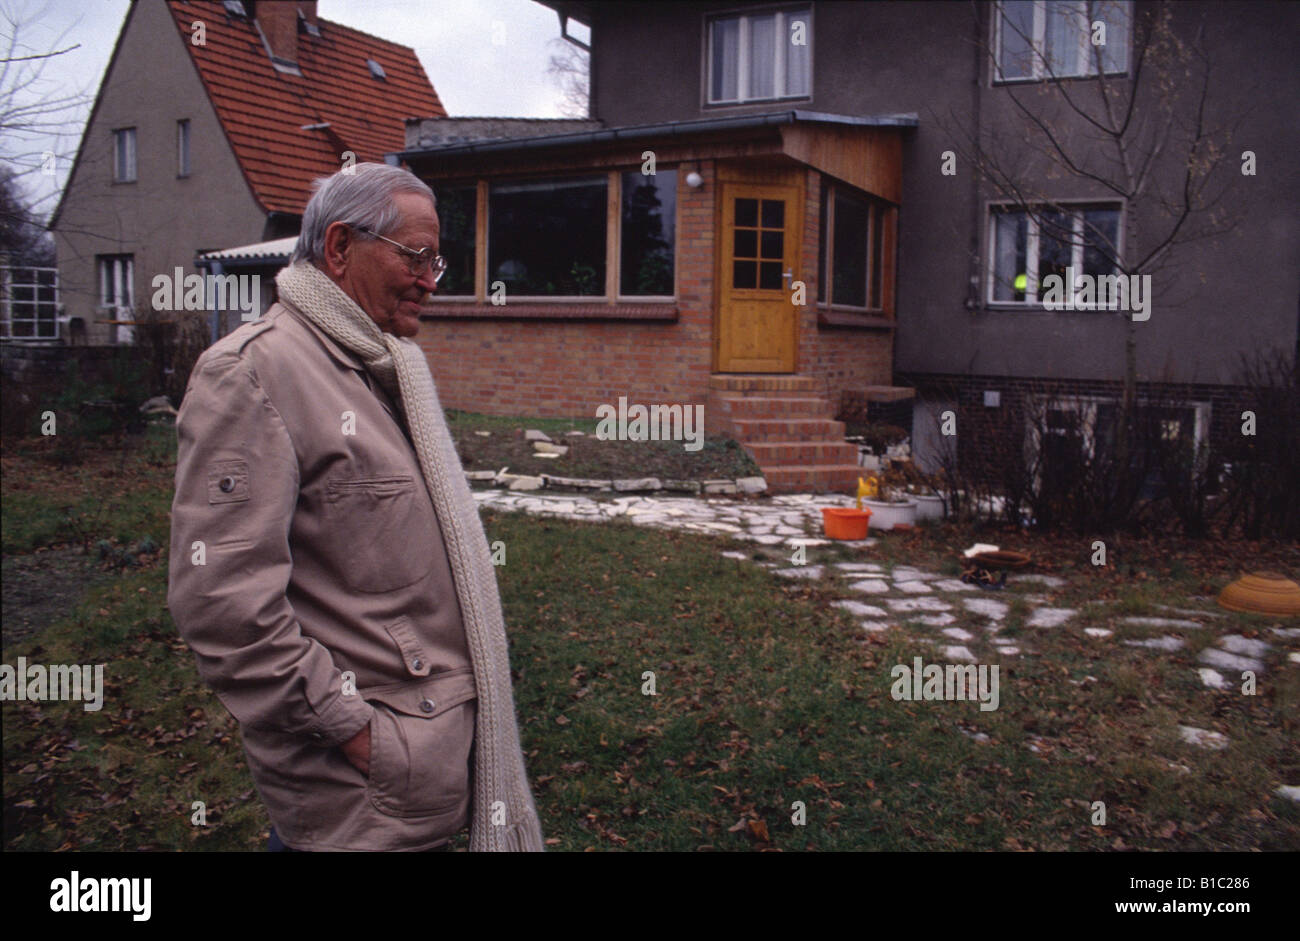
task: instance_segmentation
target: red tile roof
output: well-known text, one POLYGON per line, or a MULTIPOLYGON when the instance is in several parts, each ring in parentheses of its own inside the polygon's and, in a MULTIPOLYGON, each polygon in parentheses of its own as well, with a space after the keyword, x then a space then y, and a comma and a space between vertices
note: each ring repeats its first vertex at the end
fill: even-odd
POLYGON ((405 118, 447 115, 413 49, 320 18, 320 38, 299 32, 297 62, 302 77, 275 70, 254 22, 229 17, 218 0, 168 0, 168 5, 252 191, 264 210, 301 214, 309 197, 311 180, 340 170, 343 150, 354 151, 357 162, 382 161, 385 154, 405 149, 405 118), (193 46, 191 24, 198 19, 206 25, 206 46, 193 46), (383 81, 372 76, 366 59, 378 61, 387 77, 383 81), (328 129, 300 130, 305 125, 330 124, 328 129))

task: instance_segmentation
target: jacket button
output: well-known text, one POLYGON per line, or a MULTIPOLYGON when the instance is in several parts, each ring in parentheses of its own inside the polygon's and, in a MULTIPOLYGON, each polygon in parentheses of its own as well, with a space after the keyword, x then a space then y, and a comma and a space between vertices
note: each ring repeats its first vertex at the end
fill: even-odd
POLYGON ((226 476, 220 480, 219 486, 222 492, 229 493, 233 491, 235 487, 235 478, 232 476, 226 476))
POLYGON ((426 713, 432 713, 436 708, 436 704, 433 700, 425 698, 427 699, 422 700, 420 704, 420 709, 426 713))
POLYGON ((416 672, 420 671, 423 665, 423 660, 417 658, 412 661, 411 665, 411 669, 416 672))

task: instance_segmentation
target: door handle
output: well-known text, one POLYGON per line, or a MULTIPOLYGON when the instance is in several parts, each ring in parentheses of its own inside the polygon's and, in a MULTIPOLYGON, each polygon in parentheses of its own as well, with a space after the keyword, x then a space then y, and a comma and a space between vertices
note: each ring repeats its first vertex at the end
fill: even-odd
POLYGON ((783 273, 782 277, 788 282, 792 281, 793 277, 793 269, 788 269, 783 273))

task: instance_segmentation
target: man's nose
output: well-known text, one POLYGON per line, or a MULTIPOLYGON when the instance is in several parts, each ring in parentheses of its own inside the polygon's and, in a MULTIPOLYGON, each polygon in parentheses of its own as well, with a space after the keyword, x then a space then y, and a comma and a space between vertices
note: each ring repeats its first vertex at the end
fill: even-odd
POLYGON ((429 293, 435 293, 437 288, 437 280, 431 266, 417 279, 416 284, 429 293))

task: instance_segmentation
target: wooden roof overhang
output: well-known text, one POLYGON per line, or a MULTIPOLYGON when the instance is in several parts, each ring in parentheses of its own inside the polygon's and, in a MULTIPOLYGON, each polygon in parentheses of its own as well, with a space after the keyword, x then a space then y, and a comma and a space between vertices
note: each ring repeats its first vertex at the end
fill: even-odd
POLYGON ((515 139, 462 142, 391 154, 389 160, 405 162, 417 175, 429 181, 578 172, 642 165, 644 151, 653 150, 657 166, 706 160, 753 160, 807 165, 894 204, 901 203, 902 134, 918 124, 914 115, 855 117, 798 111, 788 112, 618 128, 515 139))

